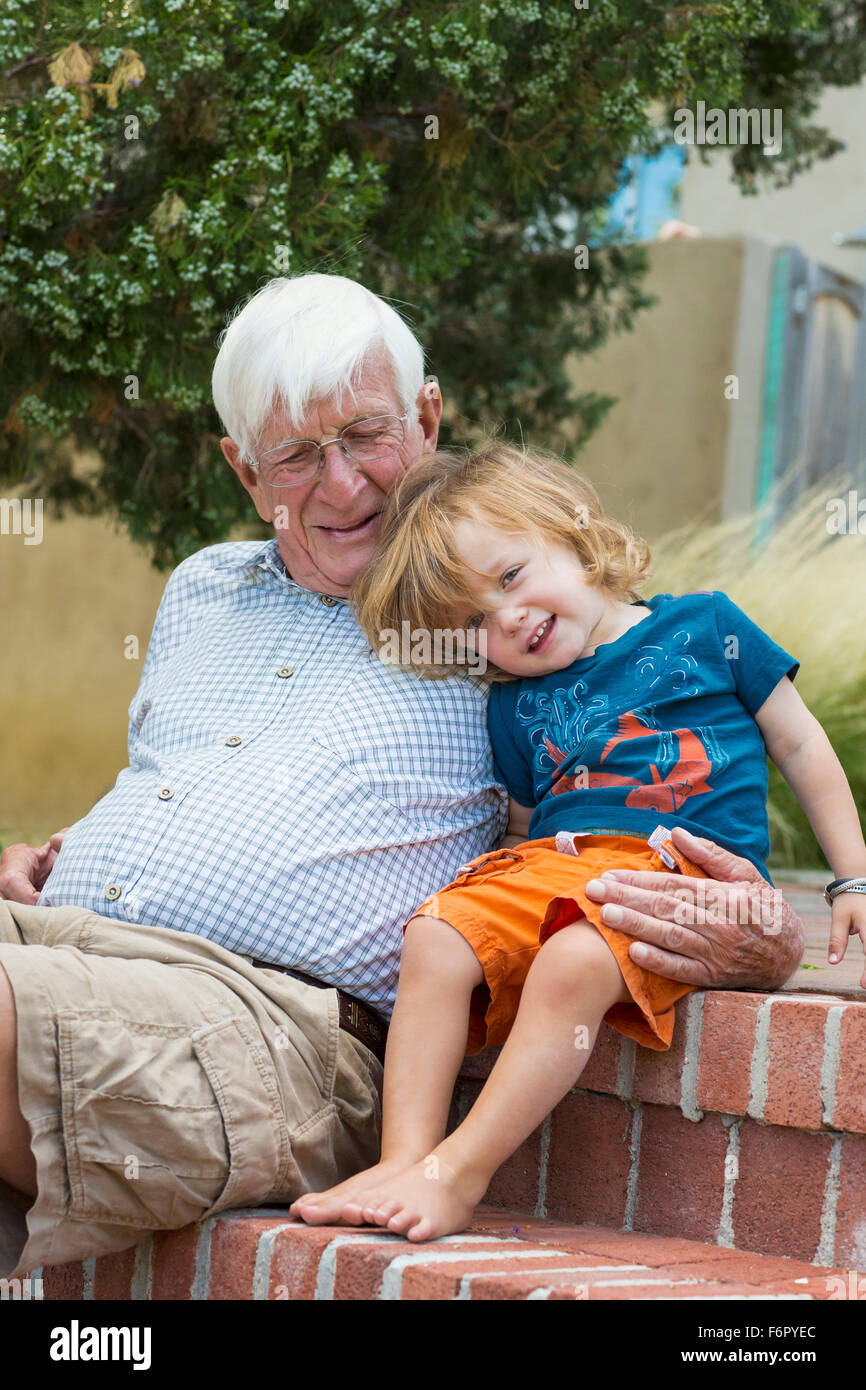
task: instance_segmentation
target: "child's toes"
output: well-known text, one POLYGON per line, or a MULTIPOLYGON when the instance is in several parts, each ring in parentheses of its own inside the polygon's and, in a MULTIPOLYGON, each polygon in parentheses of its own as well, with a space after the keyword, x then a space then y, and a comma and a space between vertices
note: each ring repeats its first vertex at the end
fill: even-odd
POLYGON ((364 1208, 368 1201, 368 1194, 360 1193, 343 1204, 340 1214, 345 1223, 359 1225, 365 1222, 364 1208))
POLYGON ((400 1204, 395 1198, 375 1199, 364 1207, 365 1220, 371 1224, 386 1225, 399 1210, 400 1204))
POLYGON ((423 1217, 409 1227, 406 1233, 409 1240, 415 1242, 422 1242, 430 1239, 433 1231, 432 1223, 427 1217, 423 1217))
POLYGON ((291 1218, 303 1220, 309 1215, 314 1215, 318 1209, 317 1203, 303 1198, 293 1203, 289 1210, 289 1214, 291 1218))
POLYGON ((405 1234, 412 1225, 418 1221, 418 1213, 410 1209, 403 1207, 395 1212, 386 1223, 388 1228, 393 1231, 405 1234))

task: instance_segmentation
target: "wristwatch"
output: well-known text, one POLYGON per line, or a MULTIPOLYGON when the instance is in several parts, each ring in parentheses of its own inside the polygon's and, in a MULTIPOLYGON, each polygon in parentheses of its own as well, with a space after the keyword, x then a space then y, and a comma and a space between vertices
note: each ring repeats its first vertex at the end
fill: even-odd
POLYGON ((828 905, 832 905, 833 899, 841 893, 850 891, 866 893, 866 878, 840 878, 829 883, 825 888, 824 897, 828 905))

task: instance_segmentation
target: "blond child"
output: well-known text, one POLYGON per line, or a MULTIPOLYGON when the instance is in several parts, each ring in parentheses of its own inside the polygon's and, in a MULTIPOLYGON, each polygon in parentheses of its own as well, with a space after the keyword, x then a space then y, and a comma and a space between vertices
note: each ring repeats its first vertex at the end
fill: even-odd
MULTIPOLYGON (((850 789, 826 735, 793 688, 798 665, 721 592, 640 598, 649 550, 628 528, 604 516, 592 487, 560 460, 496 445, 464 458, 442 453, 423 459, 404 477, 383 518, 380 549, 352 594, 360 624, 374 647, 403 623, 426 632, 460 629, 484 639, 491 689, 488 720, 497 774, 509 793, 509 826, 502 848, 465 865, 454 881, 420 906, 406 926, 398 992, 386 1052, 382 1155, 377 1165, 328 1192, 300 1197, 290 1211, 307 1222, 375 1223, 420 1242, 464 1228, 494 1173, 578 1080, 603 1020, 649 1048, 670 1047, 676 1001, 692 988, 654 975, 629 958, 630 937, 614 928, 619 907, 594 904, 586 888, 607 869, 668 869, 702 879, 681 848, 702 835, 752 860, 768 883, 767 752, 793 788, 834 871, 830 960, 843 957, 850 932, 866 940, 866 848, 850 789), (445 1138, 450 1097, 463 1056, 490 1044, 503 1047, 467 1119, 445 1138)), ((672 916, 694 902, 694 888, 670 904, 672 916)), ((421 667, 420 675, 443 677, 448 669, 421 667)))

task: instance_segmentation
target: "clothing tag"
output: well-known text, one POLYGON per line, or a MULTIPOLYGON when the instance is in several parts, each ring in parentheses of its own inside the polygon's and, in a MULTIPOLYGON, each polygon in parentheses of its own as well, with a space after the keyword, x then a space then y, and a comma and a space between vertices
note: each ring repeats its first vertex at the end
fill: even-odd
POLYGON ((576 843, 577 839, 586 838, 592 832, 571 832, 561 831, 556 833, 555 840, 556 850, 573 856, 578 856, 581 852, 576 843))
POLYGON ((664 847, 664 843, 671 840, 671 830, 659 824, 648 838, 648 843, 651 848, 659 853, 665 865, 672 870, 679 867, 676 861, 664 847))

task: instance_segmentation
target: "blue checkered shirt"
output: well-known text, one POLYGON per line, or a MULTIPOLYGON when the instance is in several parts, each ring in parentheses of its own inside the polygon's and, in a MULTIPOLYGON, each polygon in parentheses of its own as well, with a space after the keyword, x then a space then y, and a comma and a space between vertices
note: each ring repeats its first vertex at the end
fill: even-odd
POLYGON ((421 900, 451 880, 462 863, 498 845, 507 821, 507 795, 495 779, 486 725, 487 687, 469 673, 429 682, 386 666, 371 652, 346 603, 306 589, 288 578, 275 541, 219 544, 188 557, 171 576, 160 605, 137 693, 130 706, 129 761, 112 788, 68 833, 39 901, 42 905, 77 905, 121 921, 167 927, 198 934, 243 955, 290 965, 390 1013, 396 986, 403 924, 421 900))

